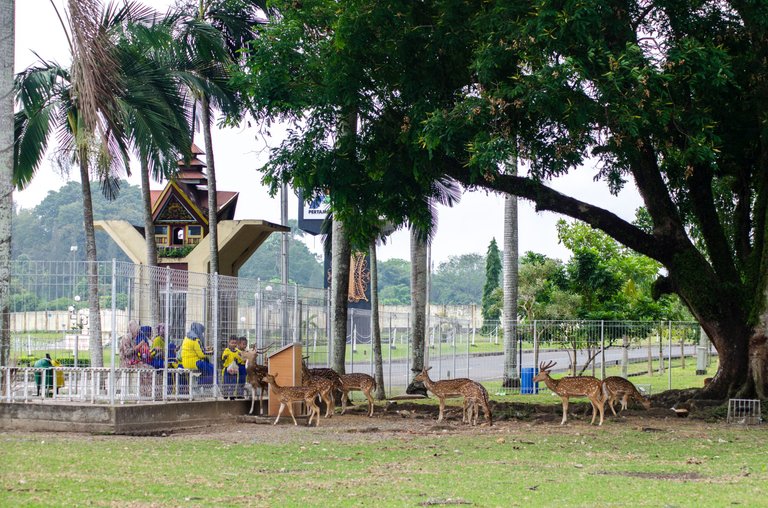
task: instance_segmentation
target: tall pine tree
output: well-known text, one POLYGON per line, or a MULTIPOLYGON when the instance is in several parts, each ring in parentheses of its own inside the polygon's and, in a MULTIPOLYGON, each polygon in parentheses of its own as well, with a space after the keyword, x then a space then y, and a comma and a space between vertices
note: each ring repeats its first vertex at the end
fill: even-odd
POLYGON ((488 247, 486 257, 486 280, 483 289, 483 293, 481 303, 481 310, 484 323, 483 329, 487 332, 494 321, 497 322, 500 318, 500 307, 497 296, 494 296, 494 291, 499 288, 502 271, 502 265, 500 253, 496 240, 493 238, 488 247))

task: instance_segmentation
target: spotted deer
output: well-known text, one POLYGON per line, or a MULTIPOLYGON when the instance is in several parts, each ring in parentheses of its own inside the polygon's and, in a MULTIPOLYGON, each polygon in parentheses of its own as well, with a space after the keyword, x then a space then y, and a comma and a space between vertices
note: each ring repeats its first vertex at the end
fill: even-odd
MULTIPOLYGON (((462 386, 473 381, 467 378, 460 378, 436 381, 432 381, 429 377, 428 372, 432 367, 424 369, 414 377, 414 382, 422 382, 428 390, 432 392, 439 400, 439 411, 438 422, 442 421, 444 416, 445 400, 447 398, 463 396, 462 390, 462 386)), ((465 421, 466 415, 465 413, 461 421, 465 421)), ((463 411, 466 412, 466 404, 463 411)))
POLYGON ((257 364, 258 357, 269 349, 271 345, 261 349, 256 348, 240 352, 241 359, 245 360, 246 374, 246 378, 245 383, 251 387, 251 393, 252 405, 249 414, 253 414, 256 397, 256 390, 259 389, 259 414, 263 414, 263 400, 264 394, 268 388, 268 384, 262 380, 268 373, 268 368, 264 365, 257 364))
POLYGON ((490 410, 488 393, 484 386, 479 383, 474 381, 470 381, 459 388, 464 398, 464 412, 466 415, 466 423, 473 425, 477 425, 477 421, 480 413, 480 407, 482 407, 485 414, 485 419, 490 427, 492 424, 492 415, 490 410))
POLYGON ((361 373, 341 374, 340 377, 342 388, 342 407, 341 414, 343 415, 345 411, 348 399, 348 395, 350 391, 362 391, 368 402, 368 416, 372 418, 374 409, 374 403, 372 393, 376 387, 376 383, 373 377, 367 374, 361 373))
POLYGON ((293 411, 293 403, 298 402, 304 402, 309 412, 309 416, 307 424, 311 425, 312 418, 315 417, 316 421, 316 426, 319 426, 319 415, 320 411, 315 401, 317 394, 316 388, 309 386, 281 386, 276 383, 276 376, 268 374, 261 378, 263 382, 268 384, 271 388, 272 394, 280 401, 280 406, 277 417, 273 424, 277 424, 284 409, 287 406, 295 426, 297 423, 293 411))
MULTIPOLYGON (((320 369, 309 369, 303 359, 302 362, 302 385, 315 388, 317 395, 326 403, 326 418, 331 418, 335 410, 334 391, 337 387, 341 390, 341 383, 340 379, 336 380, 331 374, 325 373, 325 376, 313 373, 313 371, 317 371, 320 369)), ((322 369, 333 372, 337 378, 340 376, 331 369, 322 369)))
POLYGON ((614 404, 616 400, 620 400, 621 404, 620 412, 627 408, 629 400, 633 399, 642 404, 645 409, 650 409, 650 400, 642 395, 637 389, 634 384, 622 377, 616 376, 606 377, 602 382, 602 389, 605 400, 612 411, 613 415, 617 414, 614 408, 614 404))
POLYGON ((602 425, 604 418, 604 402, 601 381, 594 377, 590 376, 582 376, 566 377, 559 379, 554 379, 550 377, 550 371, 557 362, 551 361, 546 364, 543 361, 540 365, 540 371, 533 379, 534 382, 544 382, 551 391, 561 397, 563 408, 563 417, 560 425, 566 424, 567 418, 567 413, 570 397, 579 397, 583 396, 588 397, 592 405, 593 411, 591 424, 594 424, 597 412, 599 411, 600 417, 599 425, 602 425))

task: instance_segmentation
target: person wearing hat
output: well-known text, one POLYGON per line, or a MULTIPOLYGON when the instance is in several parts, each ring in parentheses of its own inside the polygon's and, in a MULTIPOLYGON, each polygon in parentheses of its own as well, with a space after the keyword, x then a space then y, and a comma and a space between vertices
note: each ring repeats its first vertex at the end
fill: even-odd
POLYGON ((41 396, 41 387, 44 379, 45 387, 45 392, 53 388, 53 364, 49 353, 46 353, 44 357, 36 361, 33 365, 34 368, 39 369, 47 369, 42 372, 38 369, 34 373, 35 382, 37 390, 37 396, 41 396), (45 377, 43 378, 43 373, 45 377))

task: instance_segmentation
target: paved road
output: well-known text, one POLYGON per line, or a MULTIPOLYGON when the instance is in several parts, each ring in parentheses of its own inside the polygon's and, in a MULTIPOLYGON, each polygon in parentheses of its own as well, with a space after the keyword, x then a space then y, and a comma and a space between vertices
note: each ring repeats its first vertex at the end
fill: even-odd
MULTIPOLYGON (((470 355, 468 360, 466 354, 448 355, 439 356, 431 350, 429 363, 433 367, 429 375, 434 379, 441 379, 461 377, 469 377, 476 380, 500 380, 502 376, 504 359, 502 354, 484 355, 470 355)), ((399 387, 407 385, 411 376, 408 371, 410 366, 407 361, 394 361, 388 364, 385 359, 384 372, 386 386, 399 387)), ((570 363, 569 351, 564 350, 540 350, 539 361, 548 361, 553 360, 558 362, 552 372, 563 374, 568 370, 570 363)), ((621 364, 623 352, 621 348, 606 349, 604 356, 606 367, 621 364)), ((630 349, 628 353, 629 362, 640 365, 647 361, 648 351, 645 347, 630 349)), ((372 374, 371 360, 367 359, 360 362, 347 363, 346 372, 363 372, 372 374)), ((534 352, 524 352, 522 355, 521 368, 534 368, 534 352)), ((685 350, 686 358, 695 363, 696 345, 686 345, 685 350)), ((581 368, 587 360, 587 351, 579 351, 577 365, 581 368)), ((673 359, 680 358, 680 346, 673 346, 671 353, 673 359)), ((600 366, 602 362, 602 356, 598 354, 596 361, 596 375, 600 376, 600 366)), ((654 359, 658 359, 659 351, 656 347, 652 352, 654 359)), ((664 359, 668 357, 669 352, 665 346, 663 353, 664 359)), ((592 375, 591 367, 584 375, 592 375)))

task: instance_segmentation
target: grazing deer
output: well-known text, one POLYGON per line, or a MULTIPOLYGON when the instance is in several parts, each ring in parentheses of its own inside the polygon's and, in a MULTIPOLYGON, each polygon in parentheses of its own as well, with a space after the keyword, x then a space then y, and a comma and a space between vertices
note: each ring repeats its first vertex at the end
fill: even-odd
POLYGON ((477 421, 479 416, 481 405, 484 411, 486 421, 490 427, 492 424, 492 417, 489 405, 489 400, 487 391, 484 386, 479 383, 474 381, 470 381, 459 388, 464 398, 464 412, 466 415, 466 423, 473 425, 477 425, 477 421))
POLYGON ((629 399, 633 399, 642 404, 646 410, 650 408, 650 400, 642 395, 637 389, 634 384, 622 377, 616 376, 606 377, 602 382, 602 390, 604 395, 604 399, 608 404, 614 415, 616 415, 614 404, 615 400, 620 400, 621 404, 620 412, 627 408, 629 399))
MULTIPOLYGON (((428 390, 432 392, 439 400, 439 411, 438 422, 443 420, 445 404, 445 399, 451 397, 458 397, 463 396, 462 389, 463 385, 473 382, 467 378, 460 378, 436 381, 432 381, 429 377, 428 372, 432 367, 423 370, 414 377, 414 382, 422 382, 428 390)), ((462 421, 466 420, 466 405, 465 403, 462 421)))
POLYGON ((249 414, 253 413, 256 397, 256 390, 259 389, 259 414, 263 414, 263 396, 269 385, 262 380, 268 373, 267 367, 257 363, 258 356, 266 352, 272 346, 270 345, 261 349, 256 348, 240 352, 241 359, 245 360, 246 374, 246 378, 245 383, 251 386, 251 393, 252 405, 249 414))
POLYGON ((559 379, 554 379, 550 377, 550 371, 557 362, 551 361, 546 364, 543 361, 540 365, 540 372, 533 378, 533 382, 544 382, 551 391, 561 397, 563 410, 562 426, 567 420, 567 413, 570 397, 575 397, 584 396, 588 397, 592 405, 593 411, 591 424, 594 424, 595 418, 598 410, 600 414, 600 420, 599 425, 602 425, 604 418, 604 405, 605 401, 602 397, 602 382, 593 376, 584 376, 566 377, 559 379))
POLYGON ((312 371, 325 370, 333 372, 338 379, 339 375, 330 369, 309 369, 302 358, 302 385, 312 387, 316 390, 316 394, 326 403, 326 418, 331 418, 335 410, 334 389, 337 388, 341 389, 341 380, 336 384, 332 375, 328 374, 324 376, 313 374, 312 371))
POLYGON ((277 397, 280 402, 280 406, 277 417, 273 424, 276 425, 286 405, 295 425, 297 424, 293 411, 293 403, 298 402, 304 402, 307 406, 309 412, 309 416, 307 424, 311 425, 312 418, 316 416, 316 426, 319 426, 319 408, 315 402, 317 392, 314 387, 302 386, 281 386, 276 383, 276 376, 268 374, 261 379, 270 386, 273 394, 277 397))
POLYGON ((373 377, 367 374, 361 373, 342 374, 340 377, 342 388, 342 409, 341 414, 343 415, 346 408, 349 392, 354 390, 363 392, 368 401, 368 416, 372 418, 374 409, 374 403, 372 393, 376 387, 376 383, 373 377))

